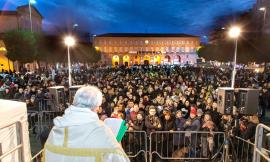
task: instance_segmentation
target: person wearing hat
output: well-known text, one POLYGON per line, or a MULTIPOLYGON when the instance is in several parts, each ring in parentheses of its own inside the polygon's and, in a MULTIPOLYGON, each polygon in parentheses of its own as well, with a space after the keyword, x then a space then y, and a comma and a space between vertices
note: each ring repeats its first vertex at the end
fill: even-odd
POLYGON ((190 113, 190 117, 187 120, 185 124, 185 126, 184 126, 186 131, 199 131, 201 126, 200 120, 197 117, 197 111, 195 107, 191 107, 190 113))
MULTIPOLYGON (((199 131, 201 127, 201 123, 199 119, 197 117, 197 111, 195 107, 191 107, 190 112, 190 116, 187 120, 184 126, 185 127, 185 131, 199 131)), ((196 140, 197 136, 197 134, 196 133, 192 133, 187 137, 191 145, 191 154, 194 155, 192 154, 196 153, 196 149, 198 148, 199 144, 198 145, 199 140, 196 140)))

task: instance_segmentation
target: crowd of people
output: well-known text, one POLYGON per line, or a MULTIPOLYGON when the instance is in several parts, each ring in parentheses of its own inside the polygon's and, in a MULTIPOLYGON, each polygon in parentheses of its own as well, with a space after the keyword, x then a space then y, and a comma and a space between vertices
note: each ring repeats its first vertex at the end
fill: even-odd
MULTIPOLYGON (((130 131, 146 131, 148 135, 152 132, 157 131, 223 131, 227 128, 228 123, 233 126, 232 120, 239 120, 239 124, 235 130, 235 134, 242 137, 247 140, 253 141, 255 132, 256 125, 259 121, 253 118, 239 115, 222 115, 217 112, 217 87, 230 87, 231 70, 219 68, 186 67, 174 66, 140 66, 112 68, 104 66, 98 66, 96 65, 89 68, 82 68, 72 73, 72 85, 79 85, 88 84, 97 86, 103 92, 103 100, 102 105, 98 111, 99 117, 103 120, 108 117, 119 118, 125 120, 130 131)), ((65 86, 65 98, 69 98, 68 85, 68 72, 57 70, 52 74, 48 71, 40 73, 2 73, 0 77, 0 98, 20 100, 26 102, 29 110, 37 110, 38 102, 41 100, 50 98, 48 87, 57 85, 61 85, 65 86)), ((257 73, 251 70, 239 69, 236 75, 235 87, 247 88, 255 88, 260 90, 259 103, 260 110, 258 114, 260 119, 265 116, 265 110, 270 109, 270 74, 268 69, 263 73, 257 73)))

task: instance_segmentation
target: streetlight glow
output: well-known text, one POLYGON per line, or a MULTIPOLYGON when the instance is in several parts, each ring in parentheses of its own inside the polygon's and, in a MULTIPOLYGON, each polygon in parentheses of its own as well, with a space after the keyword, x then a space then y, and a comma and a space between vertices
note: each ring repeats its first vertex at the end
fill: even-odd
POLYGON ((231 28, 230 28, 229 32, 229 36, 232 38, 238 38, 241 32, 241 29, 238 27, 233 27, 231 28))
POLYGON ((264 7, 259 8, 260 11, 265 11, 267 9, 264 7))
POLYGON ((75 39, 71 36, 67 36, 64 40, 65 44, 68 46, 74 46, 75 44, 75 39))
POLYGON ((36 0, 29 0, 30 5, 31 4, 35 4, 36 2, 36 0))
POLYGON ((145 44, 148 44, 150 42, 147 40, 145 40, 145 44))
POLYGON ((229 33, 228 33, 231 38, 234 38, 235 42, 234 58, 233 65, 232 76, 231 83, 231 87, 234 88, 235 82, 235 76, 237 72, 236 68, 237 60, 237 45, 238 37, 240 36, 241 32, 241 31, 240 27, 234 26, 235 27, 231 27, 229 30, 229 33))
POLYGON ((261 7, 260 6, 259 11, 262 11, 264 13, 263 18, 263 27, 264 29, 266 16, 267 8, 265 7, 261 7))
POLYGON ((70 47, 71 47, 75 45, 75 40, 72 36, 68 36, 66 37, 65 37, 64 41, 67 46, 68 60, 68 75, 69 73, 68 77, 69 87, 73 86, 72 85, 71 70, 71 66, 70 51, 70 47))

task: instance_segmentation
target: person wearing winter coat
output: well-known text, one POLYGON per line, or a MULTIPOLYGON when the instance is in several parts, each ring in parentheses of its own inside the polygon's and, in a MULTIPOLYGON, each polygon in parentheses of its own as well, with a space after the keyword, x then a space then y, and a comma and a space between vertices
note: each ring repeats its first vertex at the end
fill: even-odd
POLYGON ((131 126, 132 126, 135 131, 144 131, 145 129, 145 124, 143 111, 142 113, 141 111, 139 112, 138 113, 135 120, 133 121, 131 126))
POLYGON ((206 132, 210 132, 208 133, 202 133, 201 136, 202 148, 201 146, 202 151, 202 155, 203 157, 207 157, 213 153, 215 144, 214 141, 214 132, 217 131, 217 128, 215 124, 212 120, 212 118, 210 114, 205 114, 203 120, 201 131, 206 132))
POLYGON ((160 120, 156 114, 156 110, 154 106, 150 106, 149 109, 149 115, 146 117, 145 122, 146 130, 148 135, 152 132, 162 130, 162 125, 160 120))
POLYGON ((173 144, 173 134, 169 133, 168 132, 169 131, 173 131, 175 130, 174 125, 175 127, 174 117, 171 113, 170 111, 165 111, 167 112, 164 112, 162 117, 161 120, 163 127, 162 131, 168 131, 164 133, 162 133, 162 137, 163 136, 161 139, 163 143, 163 147, 164 145, 165 147, 163 150, 163 155, 166 156, 170 156, 172 153, 173 147, 169 147, 173 144))
MULTIPOLYGON (((201 125, 200 121, 197 117, 197 111, 195 107, 191 107, 190 113, 190 117, 187 120, 184 126, 185 127, 185 131, 199 131, 201 127, 201 125)), ((198 148, 200 139, 199 138, 196 133, 187 132, 186 134, 185 132, 185 139, 190 143, 191 147, 191 156, 195 156, 196 153, 198 148)))
MULTIPOLYGON (((184 115, 183 115, 181 110, 179 110, 176 112, 175 123, 175 130, 178 131, 184 131, 185 128, 184 127, 186 120, 184 117, 184 115)), ((181 148, 184 144, 184 133, 176 133, 176 135, 175 133, 173 137, 174 139, 174 144, 178 149, 180 145, 181 148)))

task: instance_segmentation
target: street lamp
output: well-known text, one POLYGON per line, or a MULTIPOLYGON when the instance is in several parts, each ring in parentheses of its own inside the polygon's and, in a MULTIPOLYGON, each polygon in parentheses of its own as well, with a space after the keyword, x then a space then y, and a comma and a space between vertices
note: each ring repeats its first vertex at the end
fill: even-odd
POLYGON ((36 1, 34 0, 29 0, 29 4, 28 2, 29 8, 29 13, 30 21, 30 25, 31 33, 33 31, 32 20, 32 12, 31 5, 36 3, 36 1))
POLYGON ((264 13, 263 22, 263 28, 265 24, 266 14, 267 10, 266 7, 262 7, 258 9, 260 10, 258 11, 262 11, 264 13))
POLYGON ((235 26, 233 27, 231 27, 228 34, 229 34, 230 37, 234 39, 235 43, 234 58, 233 68, 232 75, 231 87, 234 88, 235 82, 236 68, 237 52, 237 45, 238 37, 240 36, 241 30, 239 27, 235 26))
POLYGON ((65 37, 64 41, 67 46, 68 58, 68 70, 69 76, 68 74, 69 86, 70 87, 72 86, 71 75, 71 68, 70 53, 70 47, 74 46, 75 44, 75 40, 72 36, 69 36, 65 37))

